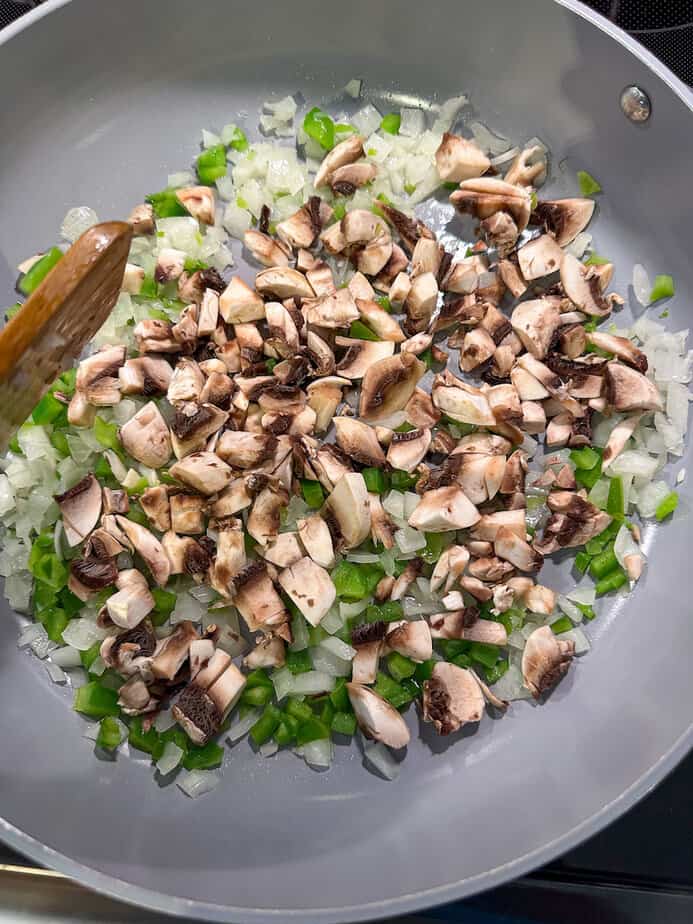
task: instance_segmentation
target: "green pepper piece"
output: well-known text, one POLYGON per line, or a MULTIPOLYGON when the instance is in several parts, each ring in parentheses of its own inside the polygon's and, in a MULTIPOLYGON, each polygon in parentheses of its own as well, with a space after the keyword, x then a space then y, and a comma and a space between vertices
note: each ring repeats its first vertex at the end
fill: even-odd
POLYGON ((259 747, 271 738, 279 724, 282 715, 278 708, 273 705, 268 704, 260 717, 250 730, 249 735, 255 745, 259 747))
POLYGON ((470 657, 475 661, 482 664, 485 667, 492 668, 498 660, 499 656, 499 650, 497 645, 485 644, 477 642, 472 642, 470 646, 469 653, 470 657))
POLYGON ((123 450, 118 435, 118 426, 114 423, 107 422, 97 415, 95 418, 93 428, 94 435, 99 443, 106 448, 114 450, 121 456, 123 450))
POLYGON ((383 131, 390 134, 395 135, 399 133, 401 122, 401 115, 398 113, 389 113, 384 116, 381 122, 380 128, 383 131))
POLYGON ((622 586, 627 583, 628 579, 627 575, 620 567, 610 572, 603 578, 596 583, 595 587, 596 595, 600 596, 618 589, 622 586))
POLYGON ((602 188, 599 182, 590 174, 586 171, 580 169, 577 173, 578 182, 582 196, 591 196, 596 194, 602 192, 602 188))
POLYGON ((201 183, 205 185, 211 185, 218 179, 226 174, 227 169, 226 154, 226 150, 224 144, 218 144, 204 150, 198 157, 196 163, 197 173, 201 183))
POLYGON ((406 491, 414 488, 418 480, 418 476, 409 474, 399 470, 394 470, 390 475, 391 489, 401 491, 406 491))
POLYGON ((156 217, 159 218, 178 217, 189 216, 188 212, 177 198, 175 189, 168 188, 159 192, 148 195, 145 200, 147 203, 151 204, 156 217))
POLYGON ((366 484, 367 490, 374 493, 381 494, 387 490, 387 480, 385 474, 380 468, 368 467, 361 470, 366 484))
POLYGON ((671 297, 675 294, 675 288, 672 276, 668 275, 657 275, 650 296, 650 304, 664 298, 671 297))
POLYGON ((329 694, 329 698, 337 712, 347 712, 351 711, 351 706, 346 687, 346 681, 343 677, 337 679, 334 690, 329 694))
POLYGON ((601 462, 601 456, 590 447, 586 446, 571 451, 569 457, 577 469, 592 470, 597 464, 601 462))
POLYGON ((421 556, 426 563, 430 564, 435 564, 440 558, 446 546, 446 541, 444 533, 426 533, 426 546, 421 552, 421 556))
POLYGON ((221 765, 224 753, 223 748, 213 741, 209 741, 203 746, 190 745, 185 755, 182 760, 182 766, 187 770, 206 770, 216 768, 221 765))
POLYGON ((19 291, 26 296, 31 295, 54 267, 64 256, 63 252, 57 247, 53 247, 42 256, 22 277, 18 285, 19 291))
POLYGON ((333 733, 344 735, 349 737, 354 735, 356 730, 357 724, 355 716, 353 713, 339 711, 334 713, 331 724, 331 729, 333 733))
POLYGON ((334 147, 335 141, 335 126, 333 120, 325 113, 317 107, 313 107, 307 114, 304 119, 303 126, 304 131, 309 137, 318 142, 322 148, 328 151, 334 147))
POLYGON ((66 415, 66 408, 64 404, 56 399, 49 391, 41 399, 35 407, 32 413, 32 419, 35 424, 40 425, 52 424, 59 416, 66 415))
POLYGON ((155 602, 155 608, 150 615, 150 619, 155 626, 162 626, 170 616, 176 604, 177 597, 175 593, 159 588, 155 588, 150 590, 155 602))
POLYGON ((64 644, 62 633, 69 623, 69 618, 63 609, 56 607, 50 607, 40 612, 39 617, 41 622, 44 626, 50 640, 58 644, 64 644))
POLYGON ((240 703, 244 705, 249 705, 254 707, 267 705, 273 697, 273 689, 263 686, 257 686, 249 688, 246 686, 240 698, 240 703))
POLYGON ((599 580, 620 567, 617 559, 615 555, 613 544, 609 546, 593 558, 589 567, 590 574, 599 580))
POLYGON ((307 672, 313 669, 312 659, 308 649, 304 649, 300 651, 293 651, 289 650, 286 655, 286 667, 294 674, 299 674, 307 672))
POLYGON ((390 674, 396 682, 400 682, 411 677, 415 674, 417 666, 415 662, 393 650, 387 657, 387 667, 390 674))
POLYGON ((585 551, 580 551, 575 555, 574 566, 579 573, 584 574, 589 566, 591 559, 590 555, 585 551))
POLYGON ((416 695, 392 678, 381 672, 378 672, 375 684, 373 688, 375 692, 392 704, 396 708, 400 708, 410 702, 416 695))
POLYGON ((121 712, 117 703, 118 697, 118 691, 102 686, 97 681, 91 681, 76 690, 73 705, 74 710, 91 717, 100 719, 109 716, 117 716, 121 712))
POLYGON ((330 733, 329 726, 315 716, 313 716, 300 724, 296 734, 296 741, 298 746, 300 746, 316 740, 322 740, 330 737, 330 733))
POLYGON ((319 509, 323 504, 325 499, 323 489, 320 482, 307 479, 301 479, 301 489, 303 497, 307 505, 312 509, 319 509))
POLYGON ((556 635, 569 631, 574 627, 571 621, 567 616, 563 616, 551 623, 550 627, 556 635))
POLYGON ((96 641, 90 648, 85 651, 80 651, 80 659, 83 666, 88 672, 92 664, 100 654, 100 649, 101 643, 96 641))
POLYGON ((413 675, 416 680, 421 683, 431 678, 436 662, 434 659, 429 659, 417 665, 413 675))
POLYGON ((152 759, 156 762, 162 755, 164 750, 165 744, 160 735, 152 725, 146 733, 143 731, 142 720, 139 716, 134 718, 130 724, 128 734, 128 742, 130 746, 142 751, 151 755, 152 759))
POLYGON ((305 702, 295 697, 289 697, 284 710, 287 714, 295 719, 300 723, 305 722, 313 716, 313 713, 309 705, 305 702))
POLYGON ((109 751, 114 751, 122 742, 124 735, 121 727, 118 721, 112 716, 107 716, 101 720, 98 735, 96 741, 97 746, 109 751))
POLYGON ((676 510, 679 501, 679 497, 677 491, 672 491, 663 499, 657 507, 655 512, 655 516, 658 521, 662 521, 676 510))
POLYGON ((363 322, 359 320, 355 320, 350 324, 349 336, 356 339, 379 342, 381 338, 363 322))

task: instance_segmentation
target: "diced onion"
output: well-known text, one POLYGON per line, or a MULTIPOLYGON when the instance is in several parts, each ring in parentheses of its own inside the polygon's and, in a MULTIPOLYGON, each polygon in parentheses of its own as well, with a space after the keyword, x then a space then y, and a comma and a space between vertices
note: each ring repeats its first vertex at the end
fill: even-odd
POLYGON ((329 739, 320 739, 309 742, 303 746, 302 755, 306 763, 311 767, 315 769, 327 769, 331 764, 333 756, 333 748, 332 743, 329 739))
POLYGON ((51 655, 51 661, 62 669, 69 669, 81 667, 81 661, 80 652, 76 649, 68 645, 66 645, 55 650, 51 655))
POLYGON ((30 623, 21 630, 17 640, 17 647, 21 649, 30 646, 34 641, 48 637, 45 627, 39 623, 30 623))
POLYGON ((184 755, 184 751, 172 741, 167 741, 164 748, 162 755, 156 763, 156 768, 161 775, 165 777, 179 766, 184 755))
MULTIPOLYGON (((167 180, 167 186, 173 189, 195 185, 195 179, 190 171, 181 171, 171 174, 169 174, 167 180)), ((211 145, 204 145, 207 147, 211 145)))
MULTIPOLYGON (((348 677, 351 673, 351 661, 339 657, 321 645, 311 649, 311 659, 316 672, 329 677, 333 680, 337 677, 348 677)), ((309 693, 314 691, 301 689, 300 693, 309 693)), ((306 674, 300 674, 296 679, 301 678, 306 676, 306 674)))
POLYGON ((345 620, 357 616, 366 610, 369 604, 369 598, 362 599, 364 600, 351 603, 340 602, 339 607, 340 616, 345 620))
POLYGON ((380 557, 377 553, 359 552, 350 552, 345 556, 346 560, 354 563, 361 564, 380 563, 380 557))
POLYGON ((556 602, 559 608, 574 624, 578 624, 582 621, 583 615, 579 608, 573 602, 563 595, 558 595, 556 602))
POLYGON ((654 516, 657 508, 661 502, 669 494, 669 486, 663 481, 650 481, 638 488, 638 495, 637 505, 638 511, 643 518, 650 518, 654 516))
POLYGON ((376 771, 386 779, 391 781, 398 778, 400 771, 399 763, 394 757, 391 752, 385 745, 380 742, 373 741, 363 738, 364 764, 368 767, 376 771))
POLYGON ((368 103, 358 111, 357 111, 351 119, 351 123, 355 126, 359 133, 367 137, 377 131, 380 126, 382 119, 381 114, 372 104, 368 103))
POLYGON ((424 534, 409 526, 405 526, 394 533, 394 540, 400 550, 405 554, 417 551, 426 547, 426 538, 424 534))
POLYGON ((624 450, 608 467, 609 475, 630 474, 634 476, 647 479, 652 478, 657 470, 657 461, 647 454, 633 450, 624 450))
POLYGON ((62 635, 64 642, 81 651, 85 651, 92 647, 96 642, 101 641, 106 637, 107 631, 96 625, 96 623, 84 617, 82 617, 71 620, 63 631, 62 635))
POLYGON ((572 640, 575 645, 575 655, 580 655, 585 653, 590 650, 591 645, 586 635, 582 629, 576 626, 573 629, 561 634, 561 640, 572 640))
POLYGON ((331 637, 320 641, 319 646, 342 660, 350 660, 354 658, 356 651, 353 647, 344 642, 340 639, 335 637, 331 637))
POLYGON ((45 665, 48 674, 52 682, 59 684, 64 684, 68 679, 66 674, 60 666, 52 661, 47 661, 45 665))
POLYGON ((79 206, 70 209, 65 216, 61 225, 61 235, 66 240, 73 243, 85 232, 99 221, 97 214, 90 208, 86 206, 79 206))
POLYGON ((587 605, 592 605, 596 599, 596 591, 593 583, 590 583, 583 586, 579 586, 569 592, 565 595, 568 599, 576 603, 587 605))
POLYGON ((279 746, 276 741, 270 740, 259 747, 258 752, 262 757, 267 758, 275 755, 279 751, 279 746))
POLYGON ((500 154, 507 150, 512 145, 509 141, 501 136, 494 133, 486 126, 482 123, 477 121, 469 124, 469 128, 477 144, 488 154, 495 156, 500 154))
POLYGON ((401 119, 399 131, 400 135, 407 137, 417 137, 423 133, 425 129, 425 114, 422 110, 413 108, 403 108, 401 111, 401 119))
POLYGON ((298 695, 309 695, 333 691, 335 684, 334 677, 320 671, 314 670, 297 675, 294 680, 294 692, 298 695))
POLYGON ((217 787, 221 781, 221 775, 214 771, 193 770, 185 773, 176 782, 179 788, 189 797, 193 799, 203 795, 211 791, 217 787))
POLYGON ((614 543, 614 555, 623 569, 626 570, 625 560, 627 556, 634 555, 642 555, 641 549, 635 541, 630 530, 623 524, 617 534, 614 543))
POLYGON ((493 693, 499 698, 507 701, 511 701, 531 698, 531 692, 523 685, 522 673, 519 667, 515 664, 511 664, 505 673, 491 688, 493 693))
POLYGON ((635 264, 633 268, 632 283, 634 293, 639 303, 644 306, 648 306, 650 302, 650 296, 652 289, 651 281, 644 267, 640 264, 635 264))
POLYGON ((363 80, 354 78, 347 83, 344 89, 346 94, 354 99, 358 99, 361 94, 363 80))
POLYGON ((274 687, 277 700, 280 701, 288 695, 294 692, 294 682, 295 678, 293 673, 287 667, 283 667, 274 672, 271 676, 271 679, 274 687))
POLYGON ((171 709, 169 708, 158 713, 154 720, 154 726, 157 731, 161 733, 165 732, 176 724, 175 720, 173 717, 171 709))
POLYGON ((327 632, 332 635, 339 631, 344 626, 344 620, 341 615, 339 606, 333 606, 321 621, 320 626, 327 632))
POLYGON ((261 709, 253 709, 242 718, 237 720, 230 727, 227 736, 227 740, 233 744, 245 736, 259 718, 261 714, 261 709))
POLYGON ((404 520, 404 495, 400 492, 394 490, 389 492, 382 502, 383 509, 393 517, 399 520, 404 520))

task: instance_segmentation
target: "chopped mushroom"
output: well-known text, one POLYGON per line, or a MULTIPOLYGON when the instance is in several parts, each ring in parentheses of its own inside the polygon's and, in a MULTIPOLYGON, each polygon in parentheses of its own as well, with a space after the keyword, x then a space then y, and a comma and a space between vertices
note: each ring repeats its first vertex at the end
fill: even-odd
POLYGON ((176 198, 192 216, 202 223, 208 225, 213 225, 215 220, 215 198, 213 189, 208 186, 199 186, 176 189, 176 198))
POLYGON ((554 336, 561 323, 560 311, 546 298, 521 302, 514 310, 511 319, 513 329, 521 340, 524 347, 538 359, 545 359, 554 336))
POLYGON ((377 174, 377 168, 375 164, 363 162, 363 163, 346 164, 335 169, 330 175, 329 183, 335 195, 351 196, 358 189, 371 183, 377 174))
POLYGON ((347 417, 335 417, 333 421, 336 433, 336 443, 349 457, 366 466, 381 467, 385 465, 386 459, 373 428, 355 418, 347 417))
POLYGON ((288 625, 289 615, 270 577, 266 564, 256 561, 249 564, 233 579, 234 595, 234 603, 251 632, 261 629, 270 630, 287 641, 291 641, 291 633, 288 625))
POLYGON ((95 527, 101 514, 102 496, 100 485, 93 474, 88 474, 75 485, 62 494, 54 496, 61 513, 66 540, 70 546, 75 546, 84 540, 95 527))
POLYGON ((251 670, 271 668, 279 668, 284 666, 286 659, 285 642, 280 638, 270 637, 260 640, 255 647, 243 660, 244 665, 251 670))
POLYGON ((138 625, 155 607, 155 602, 144 576, 135 569, 131 569, 120 572, 117 582, 118 591, 107 599, 106 604, 108 614, 113 623, 122 629, 131 629, 138 625))
POLYGON ((297 524, 299 537, 306 551, 316 564, 324 568, 331 568, 334 564, 335 559, 332 538, 328 526, 323 517, 316 513, 305 519, 298 519, 297 524))
POLYGON ((204 495, 210 495, 218 493, 231 482, 232 472, 228 465, 213 453, 203 451, 193 453, 176 462, 170 469, 171 476, 204 495))
POLYGON ((336 337, 336 346, 340 348, 346 348, 346 352, 337 364, 336 370, 339 375, 351 380, 362 379, 371 366, 383 359, 393 356, 395 345, 393 341, 374 341, 353 339, 344 337, 336 337))
POLYGON ((349 472, 344 474, 336 483, 326 502, 331 517, 337 527, 339 544, 344 548, 352 548, 361 544, 368 536, 371 530, 371 520, 368 493, 364 479, 360 473, 349 472))
POLYGON ((346 684, 347 693, 361 731, 368 737, 395 749, 404 747, 410 742, 410 732, 402 716, 393 706, 374 691, 368 687, 352 681, 346 684))
POLYGON ((164 587, 170 575, 170 565, 169 560, 159 540, 148 530, 139 524, 120 515, 116 515, 116 522, 136 551, 146 563, 154 579, 159 586, 164 587))
POLYGON ((573 241, 582 230, 590 223, 595 207, 595 201, 591 199, 564 199, 560 200, 548 200, 540 202, 536 205, 532 214, 533 223, 542 224, 546 230, 554 235, 559 246, 564 247, 573 241))
POLYGON ((621 363, 615 362, 608 362, 605 371, 606 391, 608 403, 618 412, 644 411, 663 411, 663 402, 660 394, 655 384, 640 372, 621 363))
POLYGON ((553 632, 549 626, 541 626, 528 637, 522 656, 522 672, 525 685, 530 691, 535 699, 539 699, 542 695, 558 683, 567 672, 574 655, 575 645, 572 640, 561 640, 553 632))
POLYGON ((264 318, 265 309, 262 297, 254 291, 239 277, 232 277, 227 287, 221 294, 219 300, 219 311, 224 321, 231 324, 246 323, 264 318))
POLYGON ((490 161, 476 143, 445 131, 441 142, 435 154, 436 166, 441 182, 459 182, 481 176, 490 168, 490 161))
POLYGON ((450 201, 460 212, 469 213, 478 218, 485 219, 500 211, 506 211, 511 214, 521 232, 528 225, 531 209, 531 201, 529 191, 525 188, 494 178, 481 177, 460 182, 460 188, 450 195, 450 201))
POLYGON ((244 234, 244 243, 258 262, 267 267, 287 267, 289 263, 289 255, 287 249, 268 235, 250 228, 244 234))
POLYGON ((580 311, 593 316, 604 317, 610 314, 612 309, 611 300, 603 295, 601 287, 599 274, 595 273, 593 267, 586 266, 570 253, 565 253, 561 265, 561 282, 566 294, 571 301, 580 311))
POLYGON ((436 662, 431 678, 424 682, 423 699, 423 716, 425 721, 432 722, 440 735, 447 735, 457 731, 463 724, 481 721, 484 705, 483 694, 473 673, 449 662, 436 662))
POLYGON ((199 637, 191 621, 184 620, 177 624, 172 633, 161 641, 151 663, 151 669, 155 678, 172 681, 188 657, 191 643, 199 637))
POLYGON ((118 372, 121 395, 138 394, 149 396, 166 394, 173 372, 171 366, 167 360, 159 357, 143 356, 126 360, 124 365, 119 368, 118 372))
POLYGON ((401 353, 378 361, 369 368, 363 378, 359 406, 359 414, 364 420, 371 421, 381 420, 404 408, 411 397, 419 380, 425 372, 425 365, 411 353, 401 353))
POLYGON ((392 650, 419 663, 432 658, 432 639, 429 625, 424 619, 416 621, 404 621, 391 628, 387 633, 386 638, 387 647, 392 650))
POLYGON ((426 455, 431 444, 431 431, 427 429, 413 429, 403 433, 393 433, 387 454, 387 462, 392 468, 409 472, 413 472, 426 455))
POLYGON ((291 298, 314 298, 314 293, 305 276, 296 270, 286 267, 264 269, 257 275, 255 283, 257 292, 263 296, 273 296, 280 299, 291 298))
POLYGON ((525 280, 529 281, 549 275, 559 270, 564 256, 563 252, 555 240, 551 235, 546 234, 531 241, 518 249, 517 256, 520 269, 525 280))
POLYGON ((424 494, 408 520, 410 526, 419 530, 429 532, 445 532, 451 530, 468 528, 478 522, 480 518, 479 512, 459 487, 453 485, 428 491, 424 494))
POLYGON ((327 571, 306 556, 288 567, 280 573, 278 580, 284 590, 309 623, 313 626, 318 626, 336 599, 336 592, 335 587, 327 571))
POLYGON ((164 486, 160 485, 153 487, 149 487, 140 495, 139 500, 140 505, 151 523, 159 532, 164 532, 171 528, 171 507, 169 502, 168 489, 164 486))
POLYGON ((363 155, 363 136, 353 134, 338 144, 324 157, 316 174, 314 182, 316 189, 327 184, 335 170, 348 164, 352 164, 363 155))
POLYGON ((169 430, 156 404, 152 401, 146 405, 120 429, 120 439, 124 448, 131 456, 149 467, 157 469, 166 465, 170 459, 172 447, 169 430))

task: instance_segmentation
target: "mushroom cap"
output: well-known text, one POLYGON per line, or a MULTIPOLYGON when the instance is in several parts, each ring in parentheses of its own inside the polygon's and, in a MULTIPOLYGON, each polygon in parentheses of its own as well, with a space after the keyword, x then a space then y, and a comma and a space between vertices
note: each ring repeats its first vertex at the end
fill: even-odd
POLYGON ((273 296, 279 299, 297 298, 314 298, 315 294, 305 276, 296 270, 288 267, 276 267, 263 270, 256 277, 255 284, 257 292, 263 296, 273 296))
POLYGON ((317 626, 325 616, 336 599, 336 589, 327 571, 313 561, 311 557, 305 556, 281 572, 278 579, 279 583, 307 620, 313 626, 317 626))
POLYGON ((76 546, 86 538, 96 525, 101 514, 102 498, 101 487, 93 474, 88 474, 76 484, 62 494, 55 496, 55 500, 61 512, 66 539, 70 546, 76 546))
POLYGON ((337 525, 342 543, 344 548, 352 548, 361 544, 370 534, 371 526, 370 507, 368 493, 363 475, 356 472, 347 472, 339 478, 327 500, 327 506, 337 525))
POLYGON ((561 316, 557 307, 549 300, 540 298, 523 302, 516 306, 512 313, 511 322, 513 329, 520 339, 525 348, 538 359, 542 359, 546 356, 556 331, 561 326, 561 316))
POLYGON ((423 720, 432 722, 440 735, 447 735, 458 730, 463 724, 480 721, 484 707, 484 696, 474 675, 471 671, 447 662, 436 662, 431 678, 424 683, 423 700, 423 720))
POLYGON ((252 289, 239 277, 234 276, 219 297, 219 312, 225 321, 232 324, 243 323, 263 319, 265 312, 263 298, 252 289))
POLYGON ((563 247, 572 242, 575 238, 589 223, 594 212, 595 204, 593 199, 570 198, 558 200, 546 200, 538 203, 534 210, 532 217, 533 221, 541 224, 554 235, 559 246, 563 247))
POLYGON ((388 702, 368 687, 360 683, 350 682, 346 684, 347 692, 359 726, 366 736, 393 748, 405 747, 410 742, 410 732, 401 714, 388 702))
POLYGON ((281 568, 285 568, 300 560, 304 556, 303 548, 297 534, 292 532, 278 534, 274 539, 269 542, 265 549, 262 550, 262 554, 265 560, 281 568))
POLYGON ((363 144, 364 140, 362 136, 354 134, 338 144, 326 154, 317 171, 314 182, 315 188, 326 185, 329 181, 333 172, 342 166, 353 163, 363 155, 363 144))
POLYGON ((560 269, 564 254, 554 237, 548 234, 544 234, 519 248, 517 252, 518 263, 523 276, 526 281, 531 281, 552 274, 560 269))
MULTIPOLYGON (((347 288, 340 288, 333 293, 317 298, 313 298, 303 306, 302 311, 306 323, 329 329, 346 328, 359 318, 359 312, 352 294, 347 288)), ((313 348, 308 340, 309 350, 313 348)))
POLYGON ((433 384, 431 395, 435 407, 452 419, 461 422, 484 427, 495 426, 496 420, 485 393, 478 389, 464 383, 451 376, 437 376, 433 384))
POLYGON ((486 177, 465 180, 460 183, 460 188, 450 195, 450 201, 460 212, 468 212, 483 220, 500 211, 510 212, 516 223, 519 231, 523 231, 527 226, 531 210, 531 197, 528 189, 508 183, 499 179, 486 177))
POLYGON ((375 362, 366 372, 363 378, 359 404, 359 414, 363 419, 373 421, 382 420, 403 409, 413 394, 419 380, 426 371, 425 365, 411 353, 401 353, 375 362))
POLYGON ((221 715, 215 704, 206 691, 195 683, 190 683, 184 688, 172 709, 173 717, 183 729, 194 744, 200 746, 205 744, 218 732, 221 722, 221 715))
POLYGON ((324 568, 330 568, 334 563, 334 551, 332 539, 328 526, 323 517, 316 513, 305 519, 298 519, 297 524, 299 537, 308 555, 319 565, 324 568))
POLYGON ((561 640, 553 632, 549 626, 541 626, 532 633, 527 640, 522 657, 522 671, 524 683, 536 699, 558 683, 567 672, 573 657, 575 646, 573 640, 561 640))
POLYGON ((272 457, 278 445, 277 439, 274 435, 240 430, 225 430, 221 435, 216 446, 216 454, 234 468, 248 469, 256 467, 266 460, 272 457))
POLYGON ((393 433, 387 452, 387 462, 392 468, 412 473, 428 452, 432 439, 430 429, 412 429, 404 433, 393 433))
POLYGON ((436 167, 442 182, 459 182, 469 179, 482 176, 488 169, 490 165, 489 159, 475 142, 445 131, 438 149, 435 153, 436 167))
POLYGON ((414 621, 404 621, 390 630, 386 636, 387 644, 390 649, 418 662, 422 662, 432 657, 432 638, 429 625, 424 619, 414 621))
POLYGON ((232 477, 232 472, 228 465, 212 452, 201 451, 193 453, 176 462, 170 469, 171 476, 188 485, 200 493, 206 495, 216 494, 228 485, 232 477))

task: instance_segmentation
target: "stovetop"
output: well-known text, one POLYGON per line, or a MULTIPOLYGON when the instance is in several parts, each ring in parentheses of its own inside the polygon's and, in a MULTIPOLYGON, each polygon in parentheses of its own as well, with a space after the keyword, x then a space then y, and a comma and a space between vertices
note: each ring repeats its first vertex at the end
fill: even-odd
MULTIPOLYGON (((489 924, 502 921, 547 924, 581 922, 635 924, 661 920, 667 924, 688 924, 693 918, 693 802, 690 796, 693 774, 692 754, 650 795, 618 821, 560 859, 515 882, 485 894, 405 920, 409 924, 426 921, 449 921, 489 924)), ((18 919, 64 921, 137 922, 141 924, 156 924, 170 919, 132 909, 90 893, 59 876, 36 869, 23 858, 0 846, 0 924, 18 919)), ((615 21, 645 45, 686 82, 693 85, 693 0, 587 0, 587 5, 615 21)), ((0 28, 6 25, 42 0, 0 0, 0 28)))

